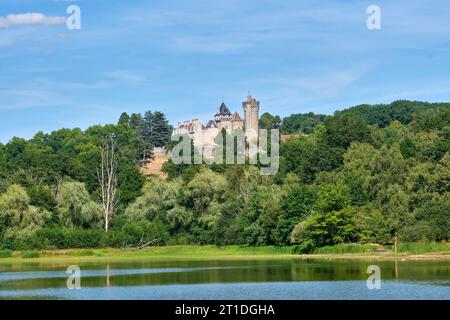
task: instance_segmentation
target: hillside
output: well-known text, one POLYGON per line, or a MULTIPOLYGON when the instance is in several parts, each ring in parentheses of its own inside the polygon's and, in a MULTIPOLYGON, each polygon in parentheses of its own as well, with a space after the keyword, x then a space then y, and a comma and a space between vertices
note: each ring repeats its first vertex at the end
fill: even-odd
POLYGON ((403 124, 407 124, 414 120, 417 120, 430 114, 445 110, 450 110, 450 103, 432 103, 417 101, 400 100, 392 102, 391 104, 377 104, 373 105, 365 104, 356 106, 340 111, 336 111, 334 115, 345 114, 357 117, 369 124, 377 125, 382 128, 383 128, 390 124, 391 122, 396 120, 403 124))
MULTIPOLYGON (((443 111, 450 111, 450 103, 432 103, 417 101, 399 100, 388 104, 363 104, 355 106, 335 112, 334 115, 350 115, 358 118, 371 125, 376 125, 382 128, 386 127, 393 121, 398 121, 405 125, 417 120, 428 117, 443 111)), ((311 112, 294 114, 287 117, 283 118, 280 128, 282 134, 305 133, 311 133, 317 125, 324 123, 330 116, 311 112)))
POLYGON ((145 175, 154 175, 162 177, 166 176, 165 175, 162 170, 162 167, 165 162, 169 160, 169 156, 155 156, 154 159, 149 162, 141 168, 141 172, 145 175))

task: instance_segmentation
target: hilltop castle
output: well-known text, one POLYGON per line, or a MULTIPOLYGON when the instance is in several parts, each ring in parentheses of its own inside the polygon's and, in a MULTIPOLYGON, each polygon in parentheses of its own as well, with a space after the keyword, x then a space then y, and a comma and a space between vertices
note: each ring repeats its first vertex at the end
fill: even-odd
POLYGON ((224 129, 230 134, 236 130, 239 129, 243 130, 248 141, 258 137, 259 122, 259 109, 260 103, 250 95, 248 95, 247 100, 242 103, 242 105, 244 112, 244 118, 243 120, 237 111, 233 115, 223 101, 217 113, 214 115, 214 119, 209 121, 206 126, 198 119, 187 121, 179 122, 177 127, 173 130, 172 135, 182 135, 189 134, 193 140, 193 143, 195 147, 203 149, 203 155, 207 156, 212 154, 215 144, 215 139, 222 129, 224 129))

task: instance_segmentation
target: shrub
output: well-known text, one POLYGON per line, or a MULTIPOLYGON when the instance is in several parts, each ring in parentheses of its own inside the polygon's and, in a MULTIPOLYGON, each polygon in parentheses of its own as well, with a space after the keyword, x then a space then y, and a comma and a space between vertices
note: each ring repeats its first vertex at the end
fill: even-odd
POLYGON ((21 255, 22 258, 37 258, 41 255, 38 252, 34 251, 24 251, 21 255))
POLYGON ((168 238, 168 234, 163 225, 158 220, 151 222, 145 220, 141 221, 137 221, 128 223, 124 225, 121 229, 111 233, 107 235, 106 241, 105 245, 112 247, 121 247, 126 245, 135 246, 154 240, 158 240, 159 243, 164 243, 168 238))
POLYGON ((309 241, 305 241, 301 244, 296 246, 292 249, 292 254, 307 254, 312 253, 315 248, 314 244, 313 242, 308 240, 309 241))
POLYGON ((84 250, 74 253, 75 256, 93 256, 95 255, 94 251, 90 250, 84 250))
POLYGON ((379 248, 383 248, 379 245, 375 244, 368 244, 348 243, 343 243, 335 245, 317 248, 312 251, 316 254, 346 254, 355 253, 353 254, 362 253, 371 253, 375 252, 379 248))
POLYGON ((3 250, 0 250, 0 258, 8 258, 12 256, 12 251, 7 249, 3 250))
POLYGON ((427 241, 434 240, 434 236, 432 227, 428 224, 421 221, 414 225, 408 226, 403 227, 399 232, 399 236, 402 241, 410 242, 427 241))
POLYGON ((58 248, 62 249, 73 248, 94 248, 101 247, 103 242, 104 231, 100 229, 79 229, 57 228, 44 228, 29 236, 27 239, 12 239, 6 243, 4 243, 5 247, 12 249, 24 250, 25 249, 43 249, 58 248))
POLYGON ((450 251, 450 243, 444 242, 427 242, 423 243, 418 242, 420 243, 399 243, 398 246, 398 252, 405 253, 415 254, 419 254, 433 252, 438 252, 449 253, 450 251))

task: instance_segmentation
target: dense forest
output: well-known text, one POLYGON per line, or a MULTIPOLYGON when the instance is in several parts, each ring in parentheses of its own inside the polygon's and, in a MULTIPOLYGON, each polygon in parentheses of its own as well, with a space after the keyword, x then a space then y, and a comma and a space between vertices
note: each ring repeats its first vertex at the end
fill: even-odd
POLYGON ((90 247, 136 247, 143 243, 172 244, 187 244, 296 245, 299 252, 308 252, 317 247, 347 242, 366 242, 391 243, 395 237, 403 241, 449 241, 450 234, 450 103, 435 104, 411 101, 397 101, 387 105, 361 105, 337 112, 333 115, 297 114, 284 118, 266 113, 261 116, 260 125, 264 128, 279 128, 282 134, 291 136, 280 147, 280 171, 274 176, 261 176, 257 167, 249 165, 176 165, 169 161, 164 165, 165 179, 154 176, 144 177, 139 168, 153 157, 151 151, 154 146, 169 146, 171 128, 162 112, 147 112, 143 115, 122 113, 117 124, 91 127, 84 131, 79 129, 63 129, 47 134, 39 132, 30 140, 14 138, 6 144, 0 144, 0 247, 12 249, 90 247), (105 230, 105 211, 102 181, 99 174, 104 155, 110 151, 117 169, 116 176, 117 200, 111 213, 110 229, 105 230))

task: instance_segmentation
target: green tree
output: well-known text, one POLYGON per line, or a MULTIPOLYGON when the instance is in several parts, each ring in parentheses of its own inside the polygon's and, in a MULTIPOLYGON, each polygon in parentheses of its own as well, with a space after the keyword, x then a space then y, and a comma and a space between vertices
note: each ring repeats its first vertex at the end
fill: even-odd
POLYGON ((279 116, 277 115, 271 115, 270 113, 266 112, 260 116, 259 125, 261 129, 279 129, 281 122, 281 120, 279 116))
POLYGON ((226 183, 226 179, 221 175, 214 172, 209 169, 202 169, 186 186, 185 194, 186 204, 198 212, 202 212, 206 211, 212 202, 223 202, 226 183))
POLYGON ((314 130, 316 126, 323 123, 327 117, 326 115, 318 114, 317 115, 311 112, 304 114, 293 114, 288 117, 284 117, 280 128, 282 134, 293 134, 300 133, 311 134, 314 130))
POLYGON ((151 111, 147 111, 144 116, 143 121, 143 137, 152 144, 152 146, 158 147, 162 147, 166 145, 170 139, 172 129, 167 120, 164 114, 158 111, 153 112, 151 111))
POLYGON ((136 221, 147 220, 152 221, 156 218, 160 218, 163 219, 167 212, 173 209, 177 206, 177 202, 178 196, 181 191, 180 181, 176 180, 170 181, 166 181, 158 177, 151 177, 145 184, 142 191, 142 195, 129 205, 125 212, 126 215, 129 221, 136 221))
POLYGON ((355 241, 354 240, 358 238, 355 235, 355 226, 353 222, 353 218, 356 213, 355 209, 351 207, 347 207, 341 210, 322 213, 316 212, 307 219, 297 224, 292 231, 291 242, 295 244, 300 244, 300 251, 305 252, 311 252, 314 248, 329 245, 333 245, 338 243, 355 241))
POLYGON ((165 146, 170 139, 172 128, 169 124, 165 116, 162 112, 157 111, 153 113, 152 124, 152 133, 151 140, 155 147, 161 147, 165 146))
POLYGON ((84 184, 79 182, 63 182, 60 187, 56 199, 60 222, 63 226, 71 228, 78 227, 86 228, 96 226, 101 226, 103 214, 103 210, 100 204, 94 202, 91 198, 84 184))
POLYGON ((349 147, 352 142, 368 142, 370 139, 370 131, 367 125, 361 120, 359 118, 344 114, 329 118, 325 119, 325 125, 326 131, 325 136, 326 140, 326 144, 337 147, 340 147, 346 149, 349 147))
POLYGON ((23 240, 32 235, 40 229, 47 222, 50 217, 50 213, 47 211, 34 206, 30 205, 30 200, 24 188, 18 185, 11 185, 6 191, 6 192, 0 195, 0 235, 7 239, 23 240))
POLYGON ((402 155, 405 159, 415 157, 417 152, 416 146, 412 140, 410 138, 406 137, 400 143, 400 151, 402 155))
POLYGON ((290 236, 295 225, 308 217, 311 213, 317 197, 315 192, 310 186, 300 185, 295 185, 281 198, 280 205, 282 212, 278 221, 275 231, 274 231, 277 244, 281 244, 285 245, 290 243, 290 236))
POLYGON ((130 116, 125 112, 123 112, 120 116, 119 120, 118 121, 118 125, 130 125, 130 116))

